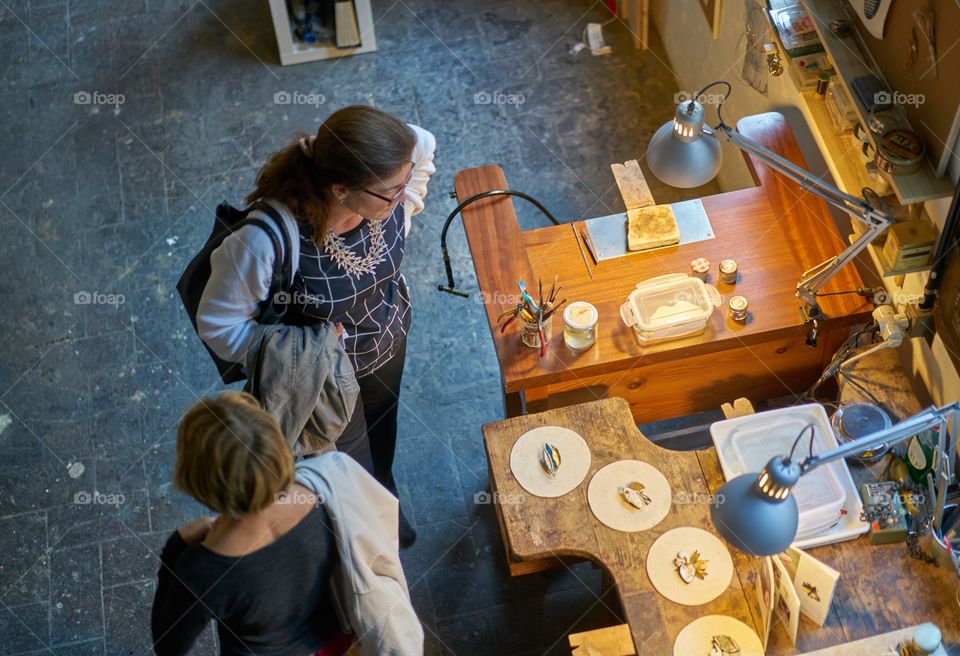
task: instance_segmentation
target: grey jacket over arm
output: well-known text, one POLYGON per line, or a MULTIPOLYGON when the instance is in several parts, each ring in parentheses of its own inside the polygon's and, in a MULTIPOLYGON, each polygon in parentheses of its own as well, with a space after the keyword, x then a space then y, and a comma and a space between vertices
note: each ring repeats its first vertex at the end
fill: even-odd
POLYGON ((335 442, 347 425, 356 405, 359 388, 351 363, 338 337, 335 325, 326 322, 304 327, 256 324, 245 362, 248 378, 244 391, 250 392, 260 400, 261 406, 277 420, 295 456, 332 450, 335 442))

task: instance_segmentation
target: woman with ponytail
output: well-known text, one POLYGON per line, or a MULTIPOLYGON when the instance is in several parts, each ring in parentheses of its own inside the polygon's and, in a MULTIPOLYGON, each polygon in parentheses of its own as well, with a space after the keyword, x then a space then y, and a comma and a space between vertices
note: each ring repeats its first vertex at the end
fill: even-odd
MULTIPOLYGON (((337 325, 360 386, 360 396, 352 419, 337 442, 337 448, 354 456, 390 491, 397 492, 392 470, 397 434, 397 410, 411 311, 408 289, 400 268, 411 217, 422 209, 433 164, 435 140, 432 134, 371 106, 351 106, 336 111, 325 120, 315 135, 301 137, 269 158, 257 176, 256 187, 245 200, 249 203, 263 199, 279 211, 289 234, 297 236, 298 246, 290 254, 294 273, 285 323, 299 325, 328 321, 337 325)), ((219 357, 232 362, 245 362, 261 301, 267 299, 275 256, 270 237, 256 226, 245 226, 226 238, 211 257, 211 274, 200 303, 197 320, 200 336, 219 357)), ((400 512, 400 546, 412 544, 416 534, 400 512)))

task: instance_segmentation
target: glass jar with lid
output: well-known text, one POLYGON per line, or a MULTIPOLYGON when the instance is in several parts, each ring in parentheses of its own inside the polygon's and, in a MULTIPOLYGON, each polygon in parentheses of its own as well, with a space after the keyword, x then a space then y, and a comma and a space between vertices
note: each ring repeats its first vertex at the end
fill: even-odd
POLYGON ((598 311, 592 304, 582 301, 576 301, 566 307, 563 314, 564 324, 564 341, 569 348, 576 350, 583 350, 592 346, 596 340, 596 325, 598 321, 598 311))

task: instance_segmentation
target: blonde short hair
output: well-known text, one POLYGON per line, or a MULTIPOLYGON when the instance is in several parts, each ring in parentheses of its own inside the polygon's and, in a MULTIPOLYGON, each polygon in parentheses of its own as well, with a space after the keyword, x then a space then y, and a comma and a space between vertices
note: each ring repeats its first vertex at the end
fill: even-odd
POLYGON ((275 419, 263 410, 254 396, 241 392, 223 392, 216 397, 201 400, 187 411, 178 427, 174 485, 216 512, 236 518, 263 510, 276 500, 278 493, 287 490, 294 477, 294 459, 275 419))

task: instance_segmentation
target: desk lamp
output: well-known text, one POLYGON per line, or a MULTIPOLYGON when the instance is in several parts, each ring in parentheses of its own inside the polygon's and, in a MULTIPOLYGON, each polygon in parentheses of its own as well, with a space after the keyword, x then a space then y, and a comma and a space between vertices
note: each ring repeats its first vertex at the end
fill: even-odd
MULTIPOLYGON (((718 491, 711 506, 711 518, 719 533, 739 550, 758 556, 773 555, 783 552, 793 542, 798 526, 798 509, 796 501, 790 492, 801 476, 819 466, 882 444, 892 444, 903 441, 921 432, 943 424, 951 416, 960 412, 960 402, 952 402, 940 407, 933 406, 902 421, 892 427, 875 432, 822 453, 809 455, 799 463, 792 460, 793 454, 773 457, 759 474, 745 474, 728 481, 718 491)), ((949 478, 950 459, 946 454, 946 430, 940 432, 940 439, 934 459, 934 470, 939 469, 937 498, 934 502, 934 527, 939 530, 946 488, 949 478)), ((794 450, 806 431, 805 428, 794 444, 794 450)))
POLYGON ((706 86, 692 98, 678 104, 673 120, 662 125, 652 137, 646 155, 647 162, 653 174, 663 182, 674 187, 689 188, 706 184, 718 174, 721 163, 721 152, 718 135, 724 137, 745 152, 755 157, 786 177, 800 184, 802 189, 815 195, 860 221, 865 227, 864 232, 840 254, 804 272, 796 288, 796 295, 804 304, 800 310, 805 322, 821 320, 824 316, 817 302, 818 291, 843 267, 851 261, 893 222, 893 215, 873 189, 863 188, 861 199, 849 195, 738 132, 723 122, 721 111, 723 102, 730 95, 731 85, 725 81, 717 81, 706 86), (712 129, 705 125, 704 106, 696 100, 706 91, 715 85, 726 85, 726 93, 718 105, 718 125, 712 129))

